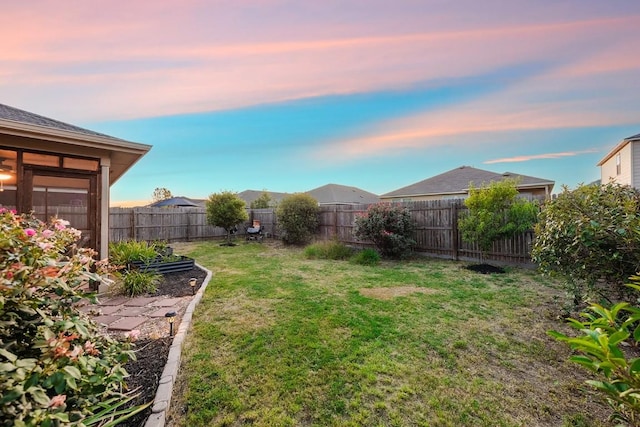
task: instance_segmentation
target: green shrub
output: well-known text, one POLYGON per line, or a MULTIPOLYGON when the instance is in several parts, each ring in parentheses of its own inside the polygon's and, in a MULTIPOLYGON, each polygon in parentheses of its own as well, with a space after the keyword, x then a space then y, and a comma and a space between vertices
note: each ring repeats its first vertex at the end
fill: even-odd
POLYGON ((128 400, 122 391, 127 374, 123 365, 134 356, 129 342, 119 342, 102 333, 100 327, 77 308, 80 301, 88 298, 95 302, 95 297, 82 291, 90 286, 90 281, 101 281, 109 266, 94 260, 95 252, 91 249, 75 247, 81 232, 67 227, 68 223, 62 220, 56 220, 47 225, 30 216, 0 210, 0 378, 0 425, 32 426, 85 425, 97 424, 100 412, 104 410, 107 417, 113 415, 117 406, 128 400))
POLYGON ((398 258, 402 258, 410 254, 412 248, 415 244, 413 237, 415 229, 415 223, 412 219, 409 210, 401 206, 394 205, 387 203, 380 203, 369 206, 366 213, 356 217, 354 233, 355 237, 361 240, 368 240, 373 242, 383 256, 398 258))
POLYGON ((270 207, 273 203, 273 201, 271 197, 267 191, 263 191, 259 197, 251 202, 250 204, 250 208, 253 209, 265 209, 270 207))
MULTIPOLYGON (((613 418, 636 426, 640 420, 640 361, 636 351, 640 342, 640 308, 625 302, 614 304, 610 309, 598 304, 589 305, 588 311, 582 314, 584 321, 569 319, 570 324, 582 333, 576 337, 570 337, 555 331, 548 332, 551 336, 570 345, 571 349, 580 354, 572 356, 570 360, 586 368, 597 375, 597 379, 586 382, 604 395, 614 411, 613 418)), ((632 276, 630 287, 640 291, 640 276, 632 276)))
POLYGON ((110 242, 109 245, 109 254, 110 262, 115 265, 124 266, 133 262, 141 262, 146 263, 158 258, 158 245, 150 244, 144 241, 138 241, 128 240, 130 241, 110 242))
POLYGON ((206 202, 207 222, 212 225, 223 228, 227 231, 227 244, 231 245, 231 234, 238 224, 248 220, 248 215, 246 211, 246 203, 236 193, 225 191, 224 192, 211 194, 206 202))
POLYGON ((464 202, 468 210, 462 212, 458 224, 463 240, 472 243, 477 243, 480 250, 480 261, 482 262, 488 252, 492 249, 494 242, 531 230, 536 221, 539 209, 537 204, 526 200, 520 197, 517 188, 516 181, 507 179, 502 181, 493 182, 480 188, 476 188, 471 185, 468 198, 464 202))
POLYGON ((351 257, 350 261, 356 264, 373 266, 379 264, 381 257, 379 253, 373 249, 367 248, 357 252, 351 257))
POLYGON ((309 242, 314 235, 318 227, 319 219, 319 209, 317 200, 307 194, 301 193, 296 193, 282 200, 279 204, 276 213, 278 225, 283 241, 293 244, 303 244, 309 242))
POLYGON ((304 248, 304 255, 310 259, 320 259, 343 260, 349 259, 353 253, 353 250, 340 242, 334 241, 326 241, 322 242, 317 242, 304 248))
POLYGON ((162 277, 161 275, 156 273, 136 270, 128 270, 121 273, 121 283, 117 288, 117 292, 124 295, 133 297, 148 293, 155 293, 158 285, 162 277))
POLYGON ((575 307, 592 296, 623 298, 623 285, 628 278, 640 270, 640 193, 631 187, 610 183, 605 185, 582 185, 572 191, 565 188, 555 199, 545 203, 539 217, 539 222, 535 228, 535 239, 532 250, 532 258, 544 273, 559 275, 567 280, 567 289, 573 298, 575 307))

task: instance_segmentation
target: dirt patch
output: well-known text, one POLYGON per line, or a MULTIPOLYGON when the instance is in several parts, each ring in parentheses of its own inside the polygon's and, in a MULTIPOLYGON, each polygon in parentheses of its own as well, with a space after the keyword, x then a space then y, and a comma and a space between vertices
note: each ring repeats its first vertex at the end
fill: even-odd
POLYGON ((506 271, 501 267, 488 264, 473 264, 465 267, 468 270, 483 274, 504 274, 506 271))
POLYGON ((374 298, 382 300, 387 300, 399 297, 411 295, 416 293, 431 294, 438 292, 436 290, 412 286, 402 286, 404 287, 382 288, 364 288, 359 290, 360 294, 366 297, 374 298))

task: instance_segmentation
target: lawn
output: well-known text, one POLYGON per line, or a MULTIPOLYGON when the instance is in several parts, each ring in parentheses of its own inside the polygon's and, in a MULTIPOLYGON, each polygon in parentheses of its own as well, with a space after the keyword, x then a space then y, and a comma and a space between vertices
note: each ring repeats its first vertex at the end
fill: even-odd
POLYGON ((362 266, 343 261, 305 259, 302 251, 274 244, 242 243, 234 247, 219 246, 219 242, 179 245, 176 249, 215 273, 196 311, 192 328, 183 348, 183 358, 171 408, 170 425, 181 426, 432 426, 604 426, 610 409, 582 383, 589 377, 581 368, 566 362, 569 350, 546 335, 548 329, 567 331, 565 323, 557 318, 564 295, 557 283, 531 270, 510 268, 506 274, 484 275, 465 270, 465 263, 425 258, 399 262, 386 261, 377 266, 362 266))

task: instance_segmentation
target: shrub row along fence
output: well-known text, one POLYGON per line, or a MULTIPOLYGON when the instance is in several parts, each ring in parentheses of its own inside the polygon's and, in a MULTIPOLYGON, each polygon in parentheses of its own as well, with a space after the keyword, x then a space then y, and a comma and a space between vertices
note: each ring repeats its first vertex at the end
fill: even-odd
MULTIPOLYGON (((207 225, 205 208, 110 208, 110 241, 133 240, 143 240, 148 241, 161 240, 169 242, 206 240, 226 236, 226 231, 221 228, 207 225)), ((458 219, 461 211, 467 209, 460 200, 440 200, 436 201, 408 202, 403 205, 409 209, 416 224, 416 251, 427 255, 458 260, 470 260, 479 258, 480 252, 476 245, 463 242, 458 231, 458 219)), ((318 234, 319 240, 328 240, 335 239, 346 244, 361 247, 371 247, 369 243, 357 241, 353 234, 355 217, 366 212, 368 205, 322 205, 320 209, 320 224, 318 234)), ((531 264, 530 252, 534 236, 532 232, 527 232, 513 238, 496 242, 486 258, 488 260, 519 264, 531 264)), ((238 228, 237 234, 243 237, 246 233, 246 227, 257 219, 264 228, 264 232, 267 237, 279 238, 274 209, 253 209, 248 212, 250 220, 238 228)))

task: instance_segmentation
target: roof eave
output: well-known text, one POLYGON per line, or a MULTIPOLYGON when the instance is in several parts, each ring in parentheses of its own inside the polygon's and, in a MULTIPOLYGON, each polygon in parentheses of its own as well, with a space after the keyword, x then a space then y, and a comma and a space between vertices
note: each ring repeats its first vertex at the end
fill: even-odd
POLYGON ((46 139, 54 141, 86 146, 94 146, 94 148, 109 149, 144 154, 150 150, 152 146, 150 145, 132 142, 112 137, 87 134, 65 130, 57 129, 4 119, 0 119, 0 131, 13 135, 41 139, 46 139))
POLYGON ((624 139, 619 143, 610 151, 606 154, 604 158, 597 163, 597 166, 601 166, 611 158, 618 152, 621 150, 628 144, 635 141, 640 141, 640 137, 629 137, 631 138, 626 138, 624 139))
POLYGON ((458 195, 456 194, 464 195, 468 193, 468 189, 467 191, 462 190, 464 191, 446 192, 423 193, 420 194, 412 193, 397 195, 392 195, 388 194, 379 196, 379 198, 392 198, 413 197, 425 197, 429 196, 448 195, 458 195))
POLYGON ((144 156, 152 147, 151 145, 137 143, 106 136, 94 135, 71 131, 58 129, 5 119, 0 119, 0 134, 3 134, 42 141, 57 142, 72 147, 77 147, 90 148, 110 152, 113 154, 118 154, 123 163, 119 165, 112 165, 109 179, 110 185, 114 184, 121 176, 144 156))

